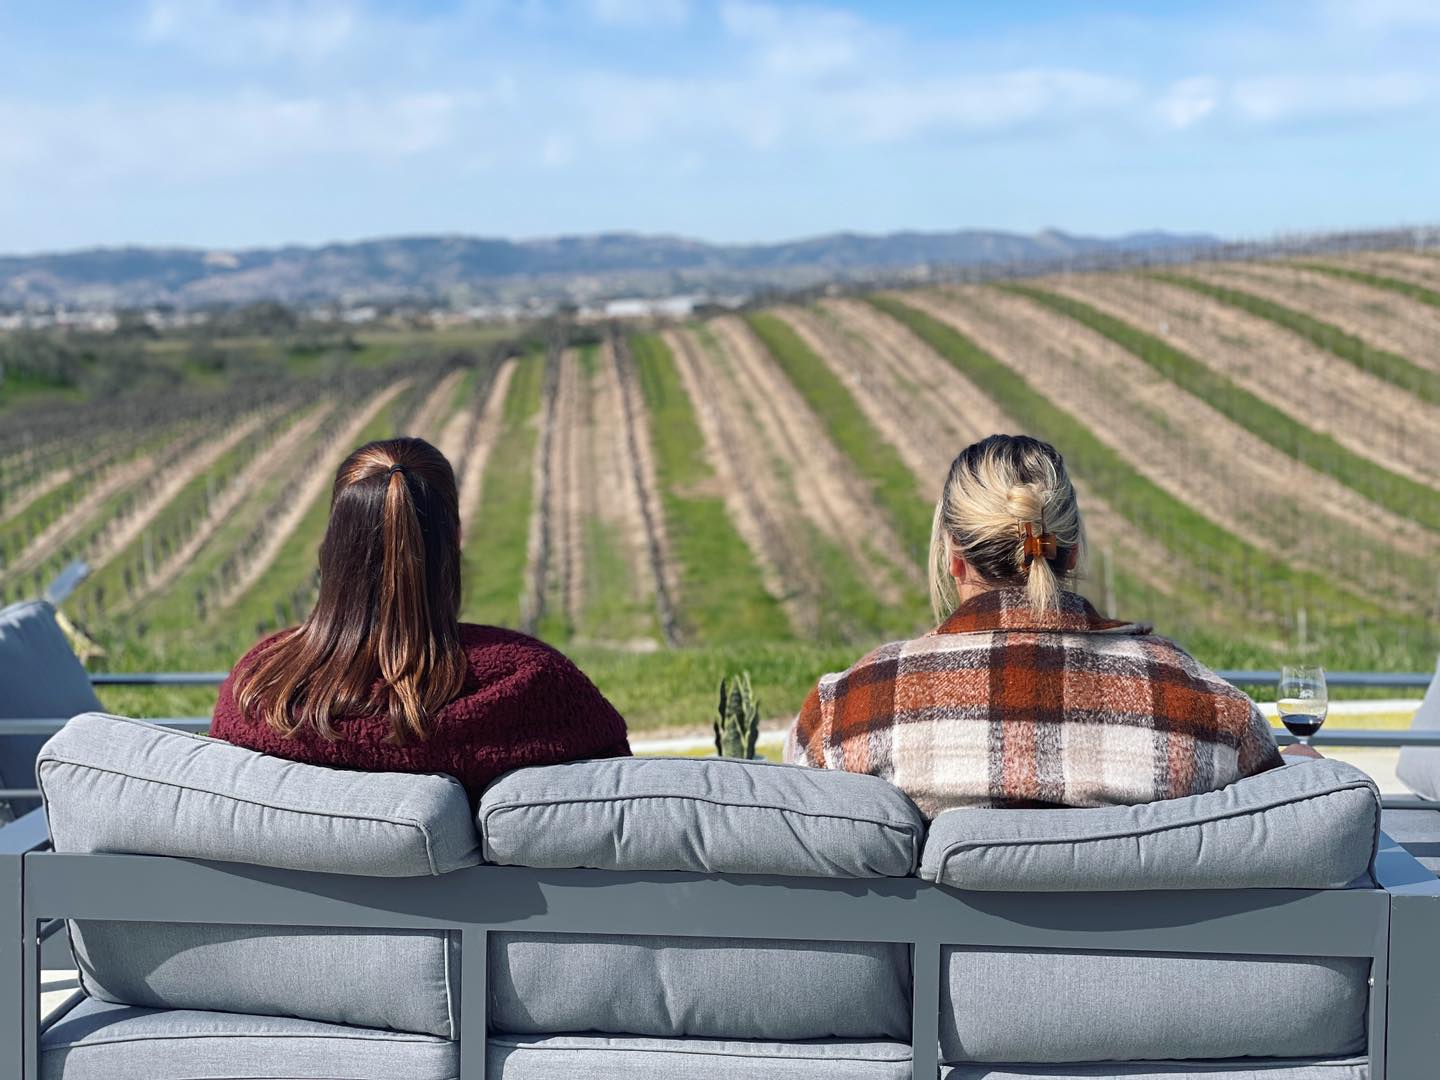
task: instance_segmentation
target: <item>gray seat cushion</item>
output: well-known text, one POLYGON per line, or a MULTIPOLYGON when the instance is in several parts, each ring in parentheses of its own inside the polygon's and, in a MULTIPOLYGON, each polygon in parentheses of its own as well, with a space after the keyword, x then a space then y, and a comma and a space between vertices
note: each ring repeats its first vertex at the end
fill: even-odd
POLYGON ((1336 761, 1310 760, 1243 779, 1219 791, 1142 805, 1079 809, 961 809, 944 812, 932 822, 919 876, 963 889, 1002 891, 1111 891, 1224 888, 1341 888, 1358 883, 1373 883, 1371 872, 1379 831, 1379 794, 1372 780, 1358 769, 1336 761))
POLYGON ((1370 1068, 1367 1059, 1355 1058, 1335 1061, 1280 1060, 1270 1061, 1109 1063, 1066 1065, 999 1065, 979 1064, 942 1067, 940 1080, 1370 1080, 1370 1068))
POLYGON ((915 870, 924 823, 911 801, 890 784, 872 776, 726 759, 618 758, 515 770, 498 780, 483 795, 478 816, 486 860, 496 863, 551 868, 581 867, 859 878, 908 875, 915 870))
POLYGON ((819 1038, 884 1038, 908 1040, 910 1033, 910 962, 908 946, 887 943, 843 944, 671 937, 662 938, 495 934, 491 939, 492 1030, 510 1033, 596 1032, 662 1037, 694 1036, 789 1041, 819 1038))
MULTIPOLYGON (((33 719, 64 719, 101 708, 87 674, 58 625, 53 607, 45 601, 14 603, 0 610, 0 726, 0 787, 34 787, 34 766, 37 753, 47 737, 43 735, 4 735, 4 720, 33 719)), ((39 800, 16 800, 8 805, 0 799, 0 822, 39 806, 39 800)))
MULTIPOLYGON (((1397 767, 1397 777, 1416 793, 1430 799, 1440 800, 1440 748, 1406 747, 1401 750, 1397 767)), ((1437 659, 1436 677, 1432 679, 1411 724, 1411 729, 1417 731, 1440 731, 1440 659, 1437 659)))
POLYGON ((953 948, 942 959, 941 1052, 944 1062, 1064 1062, 1239 1058, 1342 1058, 1366 1052, 1369 958, 1321 958, 1022 951, 953 948))
MULTIPOLYGON (((43 748, 38 768, 55 850, 176 856, 369 876, 428 876, 476 864, 479 850, 465 790, 450 777, 344 771, 288 762, 221 742, 117 717, 89 714, 75 718, 43 748)), ((81 921, 71 924, 71 942, 84 989, 95 998, 137 1006, 267 1013, 443 1036, 451 1035, 455 994, 448 934, 441 932, 365 931, 81 921)))
POLYGON ((89 996, 106 1001, 153 1008, 178 1008, 287 1016, 452 1038, 458 1018, 458 988, 451 983, 458 970, 458 935, 414 930, 369 930, 361 932, 319 928, 79 921, 72 926, 71 945, 82 984, 89 996))
POLYGON ((1384 832, 1405 848, 1407 852, 1432 873, 1440 875, 1440 803, 1433 809, 1387 809, 1382 812, 1382 827, 1384 832))
POLYGON ((505 1080, 723 1080, 911 1080, 909 1045, 896 1042, 813 1041, 784 1043, 693 1039, 675 1040, 594 1036, 491 1036, 487 1076, 505 1080))
POLYGON ((448 1040, 283 1018, 196 1011, 156 1011, 90 1001, 85 1001, 45 1032, 41 1042, 41 1080, 302 1080, 454 1080, 458 1075, 458 1045, 448 1040))

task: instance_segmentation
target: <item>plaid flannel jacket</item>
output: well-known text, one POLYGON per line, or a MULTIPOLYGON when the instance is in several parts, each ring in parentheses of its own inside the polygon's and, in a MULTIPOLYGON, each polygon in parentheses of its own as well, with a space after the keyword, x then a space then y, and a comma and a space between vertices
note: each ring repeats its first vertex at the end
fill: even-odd
POLYGON ((950 808, 982 806, 1092 806, 1146 802, 1204 792, 1282 764, 1269 724, 1249 698, 1147 626, 1103 619, 1083 597, 1064 592, 1059 610, 1035 614, 1020 587, 988 591, 966 602, 938 629, 918 639, 882 645, 845 672, 824 676, 809 696, 787 737, 786 760, 801 764, 878 775, 907 792, 928 818, 950 808))

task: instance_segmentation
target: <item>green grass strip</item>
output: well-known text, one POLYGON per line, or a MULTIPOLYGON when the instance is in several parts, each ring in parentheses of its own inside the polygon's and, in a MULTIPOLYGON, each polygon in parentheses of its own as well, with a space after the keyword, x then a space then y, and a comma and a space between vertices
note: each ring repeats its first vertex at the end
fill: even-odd
POLYGON ((1298 461, 1345 484, 1381 506, 1432 529, 1440 530, 1440 499, 1434 489, 1389 470, 1345 448, 1332 437, 1309 428, 1220 373, 1164 341, 1081 301, 1029 285, 1007 284, 998 287, 1030 299, 1075 320, 1132 352, 1176 385, 1205 402, 1248 431, 1298 461))
POLYGON ((1401 355, 1377 348, 1341 328, 1299 311, 1246 291, 1173 273, 1152 272, 1149 277, 1181 287, 1267 320, 1298 334, 1312 344, 1369 373, 1432 404, 1440 403, 1440 373, 1416 365, 1401 355))
POLYGON ((1296 570, 1216 524, 1144 477, 1073 415, 1055 405, 1016 372, 987 353, 954 328, 890 296, 870 296, 870 303, 909 327, 960 370, 1028 432, 1061 447, 1073 473, 1148 536, 1152 537, 1178 556, 1176 584, 1185 580, 1184 564, 1200 568, 1210 581, 1227 586, 1227 593, 1254 595, 1249 607, 1273 613, 1286 610, 1288 602, 1323 600, 1333 611, 1378 614, 1379 604, 1339 588, 1319 574, 1296 570))
POLYGON ((1440 309, 1440 291, 1406 280, 1355 269, 1318 262, 1288 262, 1280 265, 1293 266, 1361 283, 1402 295, 1440 309))
POLYGON ((533 500, 533 461, 538 441, 537 416, 540 410, 547 358, 538 350, 518 359, 503 407, 501 429, 485 467, 481 500, 471 535, 465 536, 463 554, 464 598, 461 613, 466 620, 515 627, 520 624, 533 500))
POLYGON ((789 324, 772 313, 759 313, 746 316, 750 325, 787 377, 821 420, 833 440, 870 486, 872 497, 889 516, 907 550, 917 564, 924 565, 929 542, 933 507, 923 497, 915 476, 904 463, 892 443, 871 424, 848 389, 824 361, 811 350, 789 324))
POLYGON ((786 640, 794 636, 779 602, 767 592, 757 563, 731 522, 714 473, 705 456, 705 441, 671 353, 657 335, 638 335, 628 339, 647 413, 667 531, 678 564, 680 580, 679 614, 686 639, 701 642, 786 640))

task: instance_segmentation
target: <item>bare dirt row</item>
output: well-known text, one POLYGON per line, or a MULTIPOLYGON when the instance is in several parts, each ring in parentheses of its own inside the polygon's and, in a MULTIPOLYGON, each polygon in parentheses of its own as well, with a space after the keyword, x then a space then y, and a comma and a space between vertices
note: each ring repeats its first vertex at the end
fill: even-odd
POLYGON ((1379 349, 1397 353, 1417 365, 1440 371, 1440 311, 1400 294, 1293 265, 1237 262, 1187 266, 1184 273, 1219 286, 1242 290, 1329 323, 1379 349))
POLYGON ((263 482, 265 478, 294 458, 298 449, 310 438, 333 408, 331 404, 322 404, 309 410, 289 424, 272 442, 257 454, 221 489, 210 503, 207 514, 190 535, 169 557, 156 565, 154 573, 137 583, 134 593, 114 609, 116 613, 124 613, 136 607, 145 599, 168 588, 185 570, 192 560, 227 519, 263 482))
POLYGON ((717 491, 724 500, 729 516, 754 556, 767 591, 779 601, 793 627, 804 635, 818 632, 818 612, 813 599, 823 585, 798 534, 781 516, 794 502, 751 427, 742 402, 736 399, 733 377, 719 366, 697 338, 697 331, 687 328, 666 330, 663 338, 673 357, 684 389, 693 406, 716 477, 717 491))
POLYGON ((314 463, 286 499, 278 517, 268 526, 258 544, 243 556, 246 560, 215 606, 221 609, 231 606, 260 580, 306 515, 312 505, 333 482, 334 472, 346 455, 353 450, 360 435, 382 410, 408 387, 410 379, 401 379, 371 395, 333 435, 314 463))
POLYGON ((621 528, 632 537, 628 546, 640 563, 631 576, 640 596, 652 595, 665 645, 679 645, 679 624, 674 601, 679 592, 678 570, 673 559, 659 491, 655 459, 648 428, 644 421, 645 401, 624 338, 612 335, 604 345, 600 360, 601 387, 596 391, 601 431, 610 433, 612 451, 618 459, 615 466, 624 475, 619 485, 626 508, 621 515, 628 525, 621 528))
POLYGON ((204 474, 225 454, 249 437, 265 423, 275 419, 280 411, 271 409, 265 414, 242 419, 214 441, 203 440, 175 463, 174 467, 158 473, 145 497, 127 513, 113 517, 91 545, 86 557, 93 571, 98 571, 140 535, 176 496, 194 480, 204 474))
POLYGON ((440 439, 443 431, 442 425, 446 419, 455 391, 465 374, 464 370, 458 369, 443 376, 421 402, 404 429, 405 434, 435 442, 440 439))
POLYGON ((594 511, 596 472, 591 446, 594 426, 593 407, 577 350, 568 348, 560 356, 555 395, 548 511, 552 537, 550 570, 552 595, 557 599, 568 627, 578 627, 585 607, 585 525, 594 511))
POLYGON ((503 423, 504 406, 518 362, 512 358, 505 361, 497 371, 484 400, 483 408, 474 414, 469 428, 460 435, 459 449, 453 453, 445 450, 452 463, 458 463, 459 509, 462 528, 468 536, 480 504, 485 468, 503 423))
POLYGON ((40 565, 60 548, 87 528, 94 525, 96 516, 110 499, 126 490, 144 483, 155 471, 161 462, 174 459, 195 441, 195 433, 188 428, 158 450, 120 461, 103 470, 80 498, 66 511, 33 537, 28 545, 18 553, 5 570, 6 575, 12 576, 24 573, 40 565))
POLYGON ((777 464, 790 476, 794 500, 802 514, 825 539, 841 548, 884 603, 895 604, 902 600, 901 579, 918 583, 921 575, 885 516, 875 505, 864 482, 826 433, 824 426, 744 322, 734 317, 722 317, 707 324, 730 363, 738 392, 777 464))
POLYGON ((1174 345, 1290 415, 1303 425, 1332 437, 1354 453, 1421 482, 1440 486, 1440 410, 1417 409, 1413 396, 1305 342, 1302 338, 1269 322, 1177 286, 1129 275, 1076 275, 1047 281, 1043 284, 1104 311, 1174 345))
MULTIPOLYGON (((952 459, 966 446, 993 433, 1018 433, 1022 428, 948 361, 903 325, 866 303, 850 300, 825 300, 809 324, 822 348, 818 351, 838 374, 853 381, 862 380, 865 391, 855 397, 870 418, 890 438, 905 461, 916 469, 925 492, 938 498, 952 459)), ((1122 560, 1133 576, 1162 595, 1172 591, 1173 569, 1166 556, 1082 482, 1077 482, 1092 550, 1122 560)), ((905 293, 905 301, 944 321, 944 311, 930 305, 926 293, 905 293)))
POLYGON ((1133 354, 1099 334, 1032 301, 988 288, 966 287, 939 293, 935 305, 949 323, 1084 423, 1138 473, 1204 517, 1256 547, 1282 557, 1290 557, 1365 589, 1380 583, 1392 597, 1422 611, 1433 599, 1433 580, 1414 569, 1427 556, 1435 538, 1417 534, 1409 523, 1326 475, 1308 468, 1233 422, 1201 400, 1179 389, 1133 354), (1367 546, 1380 555, 1378 561, 1361 558, 1356 548, 1367 546), (1365 543, 1336 542, 1339 538, 1361 538, 1365 543))
POLYGON ((1434 290, 1440 290, 1440 253, 1421 253, 1396 251, 1352 254, 1325 258, 1323 262, 1410 282, 1434 290))
POLYGON ((554 479, 557 408, 561 357, 552 349, 546 360, 536 450, 532 460, 532 498, 521 609, 521 630, 534 635, 547 612, 550 565, 555 540, 553 530, 553 502, 556 485, 554 479))

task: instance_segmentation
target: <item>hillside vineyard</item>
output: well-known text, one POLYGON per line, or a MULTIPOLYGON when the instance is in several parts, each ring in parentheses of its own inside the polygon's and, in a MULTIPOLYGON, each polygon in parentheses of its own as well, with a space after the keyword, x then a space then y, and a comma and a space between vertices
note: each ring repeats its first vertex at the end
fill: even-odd
POLYGON ((925 565, 932 507, 952 455, 991 431, 1025 432, 1053 442, 1068 458, 1090 535, 1081 589, 1103 610, 1153 624, 1214 666, 1266 667, 1300 654, 1335 668, 1426 669, 1440 641, 1440 255, 1375 252, 1283 261, 1204 264, 828 297, 644 329, 552 327, 540 342, 410 343, 365 349, 352 364, 255 366, 234 377, 188 379, 172 390, 85 403, 0 404, 0 600, 36 595, 71 559, 84 558, 92 572, 62 609, 97 650, 96 663, 121 669, 223 667, 259 635, 303 618, 314 595, 315 558, 335 466, 359 442, 401 433, 433 440, 455 464, 465 529, 465 618, 525 628, 574 653, 642 728, 705 721, 682 714, 726 667, 754 667, 772 715, 791 711, 815 676, 872 645, 926 628, 925 565))

